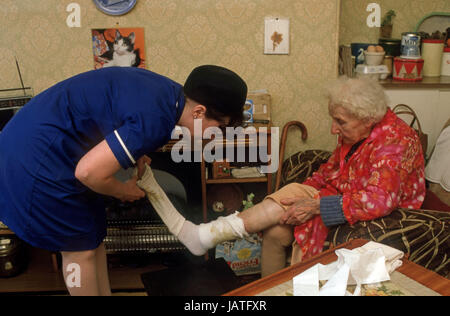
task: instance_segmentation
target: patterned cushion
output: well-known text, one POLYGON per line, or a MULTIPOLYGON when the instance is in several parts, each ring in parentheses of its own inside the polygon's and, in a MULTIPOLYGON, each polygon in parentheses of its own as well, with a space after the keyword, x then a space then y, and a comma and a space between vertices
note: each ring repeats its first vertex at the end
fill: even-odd
POLYGON ((324 248, 324 250, 346 242, 352 239, 356 239, 360 238, 382 243, 393 247, 402 251, 407 255, 409 260, 441 275, 445 277, 450 277, 450 213, 444 212, 424 210, 398 209, 387 216, 370 221, 359 222, 353 225, 347 224, 334 227, 329 232, 324 248))
POLYGON ((307 178, 311 176, 313 172, 317 170, 321 164, 325 163, 331 157, 331 152, 326 151, 322 150, 308 150, 299 152, 291 156, 285 160, 282 166, 281 177, 281 186, 291 183, 295 182, 300 183, 304 182, 307 178))

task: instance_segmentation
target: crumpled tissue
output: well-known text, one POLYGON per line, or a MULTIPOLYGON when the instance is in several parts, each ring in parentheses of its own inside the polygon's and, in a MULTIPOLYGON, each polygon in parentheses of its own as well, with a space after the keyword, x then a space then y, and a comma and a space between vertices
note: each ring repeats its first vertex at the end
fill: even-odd
POLYGON ((338 249, 335 252, 338 257, 337 261, 326 265, 318 264, 298 275, 293 278, 293 284, 294 296, 357 296, 361 295, 361 285, 377 283, 390 280, 390 274, 402 265, 403 252, 394 248, 378 243, 370 241, 363 246, 352 250, 346 249, 338 249), (353 294, 347 291, 347 286, 357 284, 353 294), (319 281, 327 281, 320 289, 319 287, 319 281))

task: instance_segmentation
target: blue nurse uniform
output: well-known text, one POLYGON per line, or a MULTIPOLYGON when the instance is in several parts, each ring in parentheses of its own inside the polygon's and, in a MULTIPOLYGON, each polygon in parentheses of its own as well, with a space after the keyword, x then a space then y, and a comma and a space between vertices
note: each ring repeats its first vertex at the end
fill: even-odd
POLYGON ((171 133, 181 115, 185 103, 182 85, 167 78, 144 69, 111 67, 83 73, 59 83, 36 96, 15 115, 0 134, 0 219, 23 240, 36 247, 54 251, 79 251, 97 248, 106 235, 106 220, 105 207, 102 196, 90 190, 75 178, 74 173, 77 163, 89 150, 105 139, 122 167, 126 169, 133 166, 140 157, 162 146, 170 140, 171 133))

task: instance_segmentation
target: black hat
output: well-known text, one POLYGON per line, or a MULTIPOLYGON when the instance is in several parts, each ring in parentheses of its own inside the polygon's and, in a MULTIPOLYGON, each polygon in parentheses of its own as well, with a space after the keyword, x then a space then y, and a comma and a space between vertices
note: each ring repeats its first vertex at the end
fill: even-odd
POLYGON ((188 77, 184 86, 184 91, 186 96, 195 101, 208 107, 212 107, 214 111, 222 114, 226 116, 236 117, 238 115, 242 115, 243 109, 247 96, 247 86, 243 79, 231 70, 219 66, 211 65, 203 65, 194 69, 188 77))

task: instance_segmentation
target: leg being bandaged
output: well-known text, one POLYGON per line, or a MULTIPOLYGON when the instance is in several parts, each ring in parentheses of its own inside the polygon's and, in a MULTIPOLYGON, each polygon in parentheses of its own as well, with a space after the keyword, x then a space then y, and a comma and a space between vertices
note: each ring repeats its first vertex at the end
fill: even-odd
POLYGON ((165 193, 157 182, 150 167, 147 165, 145 165, 146 170, 141 179, 137 181, 137 185, 146 192, 147 197, 155 209, 156 211, 168 228, 170 232, 176 236, 178 236, 180 232, 185 221, 185 219, 175 208, 165 193))
POLYGON ((136 184, 146 192, 149 200, 171 233, 175 235, 194 255, 203 255, 211 248, 224 241, 242 238, 248 235, 245 229, 243 220, 238 217, 236 213, 216 220, 206 224, 196 225, 191 222, 186 220, 175 208, 157 182, 150 167, 146 164, 146 170, 141 179, 136 184))
POLYGON ((194 255, 203 255, 210 249, 224 241, 239 239, 248 236, 249 233, 259 232, 278 224, 281 217, 287 207, 282 205, 281 199, 289 197, 314 196, 317 192, 314 188, 295 183, 286 186, 269 196, 262 202, 240 213, 237 212, 225 217, 220 217, 216 220, 204 224, 196 225, 186 219, 177 211, 155 179, 150 167, 146 164, 146 171, 137 185, 146 192, 148 198, 159 215, 168 228, 170 232, 176 236, 194 255))
POLYGON ((225 217, 220 217, 216 220, 204 224, 200 224, 199 229, 199 235, 200 241, 205 248, 209 249, 214 247, 218 244, 225 241, 239 239, 249 236, 245 229, 243 220, 238 216, 239 212, 235 212, 235 213, 225 217))

